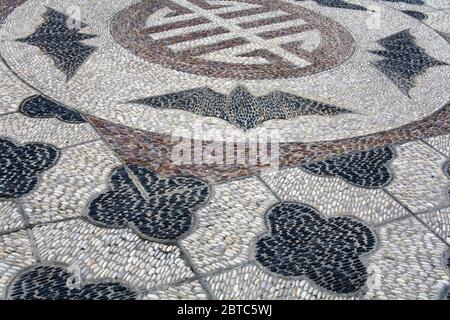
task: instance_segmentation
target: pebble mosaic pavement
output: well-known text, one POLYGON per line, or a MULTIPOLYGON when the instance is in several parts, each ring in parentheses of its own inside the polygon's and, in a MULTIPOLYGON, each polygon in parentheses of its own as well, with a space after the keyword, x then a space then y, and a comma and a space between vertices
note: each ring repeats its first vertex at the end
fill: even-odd
POLYGON ((0 299, 394 299, 450 299, 450 1, 444 0, 211 0, 0 0, 0 299), (278 147, 278 169, 274 169, 261 159, 239 163, 239 151, 255 148, 254 135, 264 136, 268 132, 277 132, 276 140, 269 140, 268 151, 272 156, 278 147), (173 160, 173 152, 182 140, 187 145, 182 163, 173 160), (220 154, 226 134, 233 137, 231 148, 220 154))

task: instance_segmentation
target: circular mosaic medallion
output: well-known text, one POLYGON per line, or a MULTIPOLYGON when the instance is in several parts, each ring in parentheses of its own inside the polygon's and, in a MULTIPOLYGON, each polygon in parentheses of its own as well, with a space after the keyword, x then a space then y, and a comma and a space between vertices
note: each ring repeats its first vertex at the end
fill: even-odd
POLYGON ((356 5, 333 6, 322 1, 268 0, 241 0, 233 1, 211 0, 124 0, 87 2, 83 0, 48 0, 45 5, 38 1, 26 1, 9 15, 0 29, 0 55, 20 78, 54 101, 85 114, 127 127, 170 137, 223 137, 229 134, 243 143, 254 135, 276 134, 280 143, 314 143, 359 137, 395 129, 425 119, 448 104, 450 88, 449 76, 450 53, 448 41, 437 32, 422 22, 382 2, 365 0, 356 5))
POLYGON ((119 43, 140 57, 152 62, 180 71, 220 78, 227 77, 242 79, 268 79, 295 77, 316 73, 333 67, 343 62, 352 54, 353 42, 351 35, 339 24, 328 18, 305 8, 275 0, 262 0, 217 1, 205 0, 152 0, 133 5, 120 12, 115 18, 112 24, 112 34, 119 43))

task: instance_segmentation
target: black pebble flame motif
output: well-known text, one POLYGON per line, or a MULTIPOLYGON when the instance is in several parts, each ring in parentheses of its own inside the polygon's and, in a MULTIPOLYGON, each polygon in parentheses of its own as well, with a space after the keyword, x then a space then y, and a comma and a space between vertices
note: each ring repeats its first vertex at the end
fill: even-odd
POLYGON ((20 112, 25 115, 34 118, 52 118, 54 117, 62 121, 75 124, 84 123, 85 121, 79 112, 69 109, 44 97, 40 95, 35 95, 23 101, 19 109, 20 112))
POLYGON ((265 217, 270 228, 270 234, 259 239, 256 244, 256 260, 271 272, 288 277, 307 277, 321 287, 339 294, 349 294, 361 289, 367 281, 368 275, 366 267, 361 260, 361 256, 368 253, 375 247, 376 237, 373 231, 366 225, 348 217, 322 218, 316 210, 306 205, 292 202, 286 202, 278 204, 270 209, 265 217))
POLYGON ((9 288, 8 298, 12 300, 134 300, 138 296, 137 292, 118 283, 106 283, 86 284, 82 285, 78 288, 70 288, 67 284, 73 276, 63 268, 51 266, 38 266, 22 272, 14 279, 9 288))
MULTIPOLYGON (((347 2, 342 0, 312 0, 314 1, 319 5, 327 7, 330 7, 344 9, 359 10, 363 11, 367 10, 365 7, 347 2)), ((303 1, 305 0, 301 0, 299 1, 303 1)))
MULTIPOLYGON (((45 21, 37 28, 33 34, 27 37, 17 40, 37 47, 54 60, 56 67, 63 72, 68 80, 73 76, 88 57, 95 51, 95 47, 84 44, 81 41, 96 37, 95 35, 80 33, 76 26, 76 22, 73 23, 74 27, 72 28, 69 22, 69 17, 51 8, 48 8, 43 17, 45 21)), ((85 23, 77 22, 82 29, 88 26, 85 23)))
POLYGON ((193 223, 193 210, 208 201, 210 192, 209 185, 202 181, 194 178, 178 177, 165 178, 148 169, 134 165, 127 167, 121 167, 114 172, 111 178, 112 185, 109 191, 99 196, 90 204, 88 216, 97 224, 108 227, 121 228, 131 227, 143 238, 159 242, 174 242, 189 231, 193 223))
POLYGON ((369 51, 384 58, 373 63, 376 68, 387 76, 392 81, 396 84, 403 93, 409 96, 409 92, 415 85, 414 81, 415 77, 421 74, 429 68, 437 66, 448 65, 437 60, 427 54, 424 49, 416 45, 415 39, 407 29, 377 41, 386 50, 381 50, 369 51))
POLYGON ((38 182, 39 174, 53 166, 57 161, 59 154, 59 150, 50 145, 44 144, 27 144, 20 147, 11 141, 0 138, 0 200, 4 199, 17 198, 32 191, 38 182))
POLYGON ((390 147, 382 147, 384 148, 373 149, 354 153, 339 157, 330 158, 329 160, 314 162, 301 167, 312 174, 323 176, 336 176, 341 178, 350 183, 360 187, 371 188, 379 188, 388 184, 391 180, 392 176, 388 168, 388 163, 394 158, 395 154, 394 150, 390 147))
POLYGON ((252 94, 244 86, 238 86, 228 95, 218 93, 206 87, 189 90, 158 96, 135 100, 129 102, 144 104, 156 108, 176 109, 181 110, 188 111, 201 116, 220 118, 230 123, 243 130, 248 130, 253 128, 266 121, 273 119, 289 119, 298 116, 314 115, 325 116, 330 116, 345 113, 351 113, 351 111, 341 108, 300 97, 291 94, 278 91, 273 92, 265 96, 257 97, 252 94))

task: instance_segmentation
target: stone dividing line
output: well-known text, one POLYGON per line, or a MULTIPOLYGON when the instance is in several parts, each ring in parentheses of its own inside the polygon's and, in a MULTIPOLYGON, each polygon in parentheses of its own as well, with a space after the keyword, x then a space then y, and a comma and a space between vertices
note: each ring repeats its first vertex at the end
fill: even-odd
POLYGON ((418 221, 430 232, 442 242, 449 247, 450 247, 450 244, 433 230, 421 219, 417 216, 420 214, 417 214, 413 213, 410 209, 401 202, 385 188, 382 188, 383 191, 395 201, 400 205, 413 217, 418 221))

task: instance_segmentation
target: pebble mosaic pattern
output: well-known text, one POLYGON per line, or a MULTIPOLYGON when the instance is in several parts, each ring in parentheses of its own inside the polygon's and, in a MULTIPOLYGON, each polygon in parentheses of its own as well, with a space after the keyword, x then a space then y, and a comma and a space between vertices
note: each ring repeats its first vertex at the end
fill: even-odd
POLYGON ((175 241, 186 234, 193 225, 193 210, 208 201, 209 195, 209 187, 205 182, 196 179, 181 177, 172 177, 168 178, 160 176, 150 170, 137 166, 130 166, 129 169, 122 167, 116 170, 111 177, 111 190, 95 199, 89 206, 88 217, 98 224, 118 228, 131 227, 144 238, 165 242, 175 241))
POLYGON ((301 167, 311 173, 321 176, 336 176, 340 177, 346 181, 360 187, 373 188, 379 188, 389 183, 392 178, 391 174, 388 168, 388 163, 394 158, 395 152, 390 146, 385 148, 375 149, 356 153, 341 157, 333 158, 325 161, 315 162, 301 167))
POLYGON ((0 233, 5 232, 11 231, 24 228, 23 220, 21 215, 19 209, 15 203, 11 201, 0 201, 0 233))
MULTIPOLYGON (((313 0, 319 5, 328 7, 346 9, 357 10, 361 10, 363 11, 368 10, 364 7, 356 4, 353 4, 343 0, 313 0)), ((303 0, 296 0, 299 1, 305 1, 303 0)))
POLYGON ((395 178, 386 188, 387 191, 405 206, 414 213, 419 213, 433 211, 448 207, 450 203, 448 196, 449 181, 443 170, 444 165, 447 160, 442 154, 421 141, 417 141, 398 146, 396 148, 397 157, 391 162, 390 167, 395 174, 395 178), (411 170, 411 164, 414 164, 414 170, 411 170))
POLYGON ((20 231, 3 235, 0 235, 0 299, 6 299, 6 290, 7 286, 17 273, 26 268, 30 267, 37 262, 33 253, 32 244, 28 236, 27 230, 20 230, 20 231))
POLYGON ((87 58, 94 52, 95 48, 91 46, 83 44, 81 41, 95 37, 94 35, 80 33, 77 27, 77 23, 83 28, 88 26, 82 22, 71 22, 68 16, 51 8, 47 8, 47 10, 43 17, 45 22, 37 28, 33 34, 24 38, 16 40, 37 47, 54 60, 56 67, 64 73, 68 80, 75 75, 77 71, 87 58))
POLYGON ((450 245, 450 207, 439 210, 420 214, 417 216, 424 222, 426 226, 442 239, 450 245))
POLYGON ((214 186, 214 195, 209 204, 196 212, 198 222, 194 232, 180 242, 190 255, 195 266, 200 274, 209 274, 247 263, 252 258, 251 247, 256 237, 265 231, 264 220, 264 213, 277 202, 270 190, 264 188, 263 184, 255 178, 239 180, 226 184, 214 186))
MULTIPOLYGON (((450 271, 450 252, 448 252, 447 255, 447 266, 449 269, 449 273, 450 271)), ((447 300, 450 300, 450 287, 448 288, 447 288, 445 297, 446 297, 447 300)))
POLYGON ((450 242, 450 114, 448 73, 450 61, 447 3, 441 0, 312 0, 241 0, 237 1, 191 0, 106 1, 58 0, 39 1, 9 0, 0 5, 0 185, 0 299, 296 299, 449 299, 450 263, 447 259, 450 242), (279 145, 267 145, 271 153, 279 147, 279 170, 273 171, 261 161, 240 163, 238 157, 227 163, 177 163, 171 154, 181 139, 189 139, 192 158, 198 148, 208 153, 211 135, 220 130, 236 135, 234 149, 250 150, 247 137, 276 129, 280 134, 279 145), (195 123, 202 123, 202 136, 186 134, 195 123), (372 25, 381 11, 383 24, 378 28, 372 25))
POLYGON ((402 12, 416 19, 420 20, 424 20, 428 18, 428 16, 427 15, 423 13, 418 11, 408 10, 403 10, 402 12))
POLYGON ((423 5, 425 4, 424 1, 420 0, 384 0, 382 1, 389 2, 393 2, 397 3, 401 2, 409 4, 418 5, 423 5))
POLYGON ((69 123, 84 123, 85 121, 79 112, 69 109, 42 96, 38 95, 29 98, 24 101, 21 105, 19 109, 20 112, 25 115, 34 118, 52 118, 54 117, 62 121, 69 123))
MULTIPOLYGON (((444 170, 447 175, 449 178, 450 180, 450 162, 449 162, 444 166, 444 170)), ((449 198, 450 200, 450 186, 449 188, 449 192, 448 190, 449 198)))
POLYGON ((73 276, 63 268, 52 266, 38 266, 29 270, 23 271, 19 275, 10 285, 9 294, 9 298, 15 300, 133 300, 137 297, 137 293, 130 289, 118 283, 112 283, 80 284, 80 288, 72 288, 67 285, 73 276))
POLYGON ((387 76, 391 80, 408 96, 410 91, 414 86, 414 79, 429 68, 436 66, 441 66, 446 64, 435 59, 427 54, 424 49, 418 46, 415 39, 411 34, 409 30, 405 30, 377 41, 386 50, 381 50, 371 51, 371 53, 376 54, 384 58, 373 63, 375 67, 387 76))
POLYGON ((371 226, 377 226, 409 215, 411 214, 382 189, 378 188, 371 189, 363 188, 350 184, 338 177, 322 177, 308 173, 300 168, 292 168, 276 172, 263 174, 261 177, 274 192, 284 201, 293 201, 305 203, 317 209, 320 213, 330 217, 343 214, 356 217, 371 226))
POLYGON ((440 298, 444 287, 450 284, 450 278, 446 267, 443 262, 443 255, 448 250, 448 246, 433 234, 416 218, 412 217, 392 222, 377 229, 379 248, 372 254, 368 256, 368 267, 375 276, 373 285, 369 287, 364 297, 365 299, 414 300, 436 300, 440 298))
POLYGON ((42 175, 39 185, 35 192, 24 196, 21 199, 25 215, 31 224, 37 224, 84 216, 89 202, 107 189, 111 172, 121 164, 118 160, 105 144, 100 141, 96 141, 76 146, 63 150, 57 164, 42 175))
POLYGON ((180 71, 212 77, 244 79, 248 80, 263 79, 292 78, 315 73, 336 66, 351 56, 353 45, 352 38, 344 28, 334 21, 314 11, 279 0, 245 0, 229 4, 214 3, 204 0, 163 0, 137 3, 121 11, 114 19, 111 26, 111 32, 118 43, 143 59, 180 71), (313 30, 313 41, 303 35, 313 30), (281 23, 295 23, 285 27, 281 23))
POLYGON ((359 257, 369 252, 375 247, 376 237, 372 230, 362 223, 347 217, 340 217, 325 219, 314 209, 304 204, 282 202, 269 210, 266 217, 267 222, 270 227, 270 235, 262 237, 256 244, 256 260, 272 272, 289 277, 299 277, 306 276, 325 289, 339 293, 349 293, 359 290, 367 280, 366 268, 359 257))
POLYGON ((18 143, 25 144, 32 142, 52 145, 57 148, 61 149, 70 147, 92 141, 100 139, 94 128, 86 123, 77 124, 64 122, 54 118, 33 118, 26 116, 19 112, 15 112, 4 115, 0 117, 0 128, 2 128, 2 133, 4 137, 9 137, 18 143))
POLYGON ((57 161, 59 154, 59 150, 50 145, 42 144, 27 144, 23 146, 19 146, 10 140, 0 139, 0 200, 14 198, 18 198, 32 191, 38 182, 39 176, 42 172, 52 167, 57 161))
POLYGON ((178 300, 176 299, 185 300, 207 300, 208 296, 203 287, 199 281, 191 281, 174 286, 166 287, 156 290, 158 291, 151 292, 144 297, 145 300, 178 300))
POLYGON ((440 135, 433 137, 432 137, 425 139, 425 141, 437 150, 443 154, 449 157, 450 157, 450 134, 446 134, 448 135, 440 135))
POLYGON ((77 266, 80 270, 80 276, 87 283, 92 283, 97 280, 104 282, 107 278, 113 282, 119 282, 140 291, 146 291, 187 280, 192 279, 196 276, 187 264, 179 248, 175 245, 169 245, 143 240, 131 231, 126 229, 117 229, 99 228, 88 222, 78 219, 56 223, 39 225, 32 229, 37 252, 42 261, 46 261, 59 265, 77 266))
POLYGON ((273 119, 287 119, 303 115, 314 115, 329 116, 344 113, 351 113, 351 111, 300 97, 298 97, 282 92, 274 92, 262 97, 256 97, 252 94, 244 87, 237 87, 227 96, 216 92, 208 88, 193 89, 188 91, 169 94, 162 96, 140 99, 132 102, 137 103, 142 103, 157 108, 164 108, 177 109, 192 112, 202 116, 213 117, 217 117, 229 122, 239 128, 246 130, 251 129, 266 121, 273 119))

